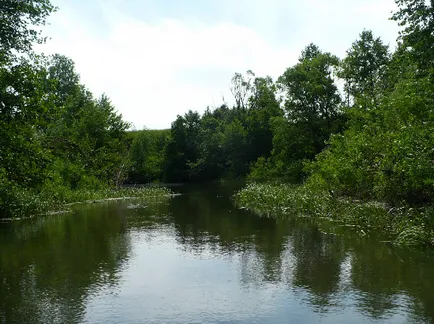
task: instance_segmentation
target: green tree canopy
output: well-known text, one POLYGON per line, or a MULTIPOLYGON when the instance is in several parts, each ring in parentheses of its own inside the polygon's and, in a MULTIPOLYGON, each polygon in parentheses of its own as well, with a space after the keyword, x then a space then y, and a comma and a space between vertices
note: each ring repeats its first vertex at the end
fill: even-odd
POLYGON ((11 0, 2 0, 0 7, 0 64, 8 56, 12 55, 12 51, 25 52, 30 52, 33 43, 42 43, 44 40, 38 27, 43 26, 46 22, 46 18, 56 9, 49 0, 27 0, 23 1, 11 0))
POLYGON ((400 37, 404 45, 408 48, 409 52, 421 70, 420 73, 421 73, 434 69, 434 0, 394 0, 398 6, 399 10, 393 14, 392 19, 398 22, 398 24, 404 28, 400 33, 400 37))
POLYGON ((355 41, 347 52, 347 56, 342 61, 340 65, 338 76, 345 80, 345 90, 347 97, 347 105, 350 106, 350 100, 356 100, 358 105, 362 106, 366 109, 366 105, 378 104, 378 98, 384 91, 386 77, 388 64, 390 60, 390 56, 388 46, 383 44, 381 38, 375 38, 372 31, 365 31, 360 34, 359 39, 355 41))

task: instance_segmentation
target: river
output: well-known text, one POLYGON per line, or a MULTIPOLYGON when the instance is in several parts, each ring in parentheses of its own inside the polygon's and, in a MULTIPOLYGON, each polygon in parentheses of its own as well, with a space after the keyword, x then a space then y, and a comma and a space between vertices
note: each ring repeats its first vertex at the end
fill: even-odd
POLYGON ((363 237, 346 228, 339 235, 308 219, 277 220, 258 217, 246 211, 235 208, 230 198, 237 185, 224 184, 173 187, 181 194, 164 203, 148 204, 137 201, 116 201, 74 207, 71 213, 37 218, 11 223, 0 223, 0 323, 347 323, 434 323, 434 257, 433 252, 398 248, 367 235, 363 237))

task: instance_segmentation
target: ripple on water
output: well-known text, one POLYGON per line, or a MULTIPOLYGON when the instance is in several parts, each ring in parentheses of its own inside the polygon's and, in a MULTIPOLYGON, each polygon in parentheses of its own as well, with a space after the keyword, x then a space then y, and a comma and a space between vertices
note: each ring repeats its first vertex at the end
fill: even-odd
POLYGON ((341 235, 328 235, 312 221, 300 219, 278 220, 259 218, 245 210, 234 209, 228 197, 209 189, 196 188, 163 204, 138 205, 131 202, 113 202, 80 208, 71 215, 54 216, 5 227, 0 231, 0 323, 265 323, 434 323, 434 260, 423 253, 406 252, 365 238, 341 235))

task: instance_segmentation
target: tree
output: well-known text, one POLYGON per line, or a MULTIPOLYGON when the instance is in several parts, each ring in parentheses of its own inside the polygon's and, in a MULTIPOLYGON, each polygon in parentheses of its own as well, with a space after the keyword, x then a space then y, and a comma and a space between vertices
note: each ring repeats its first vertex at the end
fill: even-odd
POLYGON ((286 95, 285 108, 288 120, 295 123, 303 123, 316 124, 320 121, 325 121, 326 125, 327 131, 331 131, 333 126, 332 122, 338 116, 341 101, 338 90, 334 82, 332 71, 338 66, 339 62, 338 58, 328 53, 322 53, 316 45, 310 44, 303 51, 298 63, 294 67, 288 68, 278 81, 286 95))
POLYGON ((97 99, 80 82, 80 78, 75 70, 73 61, 66 57, 56 54, 51 59, 47 68, 47 81, 52 84, 51 93, 56 106, 59 110, 59 116, 51 122, 45 133, 44 140, 46 145, 57 159, 55 168, 63 180, 63 185, 74 189, 84 185, 88 180, 96 183, 113 184, 122 178, 121 174, 127 170, 125 164, 127 159, 126 132, 130 125, 122 120, 122 116, 117 113, 109 98, 105 94, 97 99))
POLYGON ((146 183, 158 180, 163 180, 164 165, 165 159, 164 153, 170 136, 170 130, 151 130, 145 129, 141 131, 133 132, 133 139, 130 150, 130 166, 128 180, 135 183, 146 183))
POLYGON ((313 159, 325 146, 325 142, 331 134, 339 131, 342 125, 342 116, 340 110, 341 99, 332 74, 339 62, 338 58, 328 53, 323 53, 315 44, 310 44, 303 50, 298 62, 295 66, 288 68, 278 80, 278 84, 285 94, 284 105, 285 117, 274 117, 273 128, 273 142, 272 167, 282 170, 282 177, 290 178, 296 181, 300 180, 302 169, 303 161, 313 159))
POLYGON ((227 107, 223 106, 211 112, 208 108, 205 112, 201 119, 198 137, 198 158, 197 163, 191 165, 193 178, 203 180, 214 180, 220 178, 223 174, 226 164, 225 155, 223 151, 223 141, 224 137, 223 133, 225 121, 224 121, 227 114, 227 107))
POLYGON ((229 124, 225 125, 224 132, 223 143, 223 147, 229 171, 233 177, 236 177, 247 174, 249 170, 248 162, 246 157, 248 152, 247 147, 247 133, 241 122, 237 118, 229 124))
POLYGON ((434 158, 434 138, 432 131, 434 120, 431 113, 434 102, 432 94, 432 87, 428 78, 414 78, 401 80, 390 95, 383 99, 378 108, 363 115, 363 128, 354 123, 342 134, 331 137, 330 148, 322 152, 317 157, 317 161, 313 164, 314 176, 320 176, 331 190, 338 194, 367 199, 375 199, 397 204, 403 201, 410 203, 418 203, 432 201, 434 194, 434 167, 432 162, 434 158))
POLYGON ((95 189, 102 186, 117 184, 121 181, 127 155, 126 132, 129 126, 116 111, 107 96, 96 99, 81 83, 72 60, 61 55, 55 55, 50 58, 35 54, 31 51, 33 43, 45 41, 37 28, 45 24, 46 17, 55 9, 48 0, 2 0, 0 7, 0 177, 0 212, 1 216, 19 213, 23 211, 40 212, 39 207, 46 203, 34 198, 44 192, 48 192, 62 200, 58 194, 77 188, 95 189))
POLYGON ((255 161, 260 157, 269 158, 273 149, 273 133, 271 123, 272 118, 282 116, 283 112, 281 108, 276 94, 277 88, 270 76, 264 78, 255 78, 252 87, 252 94, 249 98, 249 111, 246 119, 247 141, 249 149, 249 157, 248 162, 255 161))
POLYGON ((233 96, 235 100, 236 108, 241 109, 247 109, 247 102, 251 88, 252 84, 252 79, 256 76, 251 70, 247 70, 246 77, 239 73, 235 73, 234 77, 232 78, 231 83, 232 84, 230 89, 233 96))
POLYGON ((347 55, 342 61, 340 65, 338 76, 345 80, 345 90, 347 97, 347 105, 350 106, 350 100, 356 100, 358 105, 363 106, 366 110, 368 106, 377 105, 379 97, 384 93, 385 83, 385 78, 387 73, 387 69, 390 58, 388 46, 383 44, 382 39, 374 37, 372 31, 364 31, 360 34, 360 38, 353 43, 351 48, 347 51, 347 55))
POLYGON ((2 0, 0 7, 0 65, 8 57, 12 56, 12 51, 25 52, 29 52, 35 42, 40 43, 44 41, 37 27, 44 26, 46 19, 56 8, 50 2, 50 0, 27 0, 23 1, 11 0, 2 0))
POLYGON ((80 81, 80 77, 75 69, 75 64, 72 59, 62 55, 56 54, 51 57, 50 63, 48 67, 48 80, 55 84, 55 94, 58 101, 57 104, 60 106, 65 106, 67 103, 67 98, 77 94, 81 91, 79 81, 80 81))
POLYGON ((198 138, 200 126, 200 115, 196 112, 190 111, 183 116, 178 116, 176 120, 172 123, 170 140, 167 146, 166 153, 166 161, 165 176, 167 181, 186 181, 190 180, 190 164, 198 162, 198 138))
POLYGON ((0 67, 0 135, 0 168, 4 168, 7 178, 11 181, 31 187, 36 188, 42 185, 46 177, 44 170, 49 162, 48 152, 39 140, 47 128, 52 117, 57 115, 57 108, 54 103, 45 82, 47 74, 43 64, 36 64, 25 59, 21 59, 19 63, 11 67, 0 67))
POLYGON ((408 49, 410 54, 418 65, 422 74, 434 68, 434 11, 434 0, 395 0, 399 10, 393 14, 392 19, 398 22, 398 24, 404 28, 400 33, 400 38, 408 49))

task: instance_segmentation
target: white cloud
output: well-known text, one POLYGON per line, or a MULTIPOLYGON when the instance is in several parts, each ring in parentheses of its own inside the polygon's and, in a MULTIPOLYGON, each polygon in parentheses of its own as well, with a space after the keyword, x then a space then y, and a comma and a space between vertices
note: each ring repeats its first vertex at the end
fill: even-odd
POLYGON ((294 12, 295 5, 288 6, 281 0, 275 0, 268 8, 266 1, 255 0, 249 11, 248 2, 231 8, 231 2, 221 2, 232 10, 232 18, 212 23, 207 23, 198 19, 177 19, 164 17, 151 23, 121 12, 114 2, 99 2, 105 22, 103 31, 94 28, 95 22, 83 20, 79 11, 74 11, 69 2, 58 3, 60 11, 53 16, 45 33, 53 38, 41 49, 46 53, 59 53, 71 57, 76 63, 76 67, 84 82, 96 96, 106 92, 122 115, 138 128, 168 128, 178 113, 182 114, 189 109, 203 111, 207 105, 220 105, 222 95, 229 99, 229 83, 234 72, 242 72, 251 69, 258 75, 269 75, 276 77, 295 62, 302 48, 312 41, 317 42, 324 49, 342 55, 363 28, 387 25, 378 35, 390 34, 389 24, 380 22, 389 5, 379 6, 377 1, 363 1, 364 5, 353 6, 345 12, 335 12, 339 6, 348 7, 348 1, 338 0, 324 2, 311 0, 301 6, 294 12), (295 22, 281 22, 287 9, 289 18, 297 22, 297 30, 284 30, 281 26, 289 26, 295 22), (243 12, 246 16, 242 25, 234 19, 233 14, 243 12), (364 24, 362 17, 374 19, 375 24, 364 24), (272 38, 270 31, 276 30, 279 24, 280 28, 272 38), (348 17, 344 15, 359 13, 359 17, 348 17), (267 22, 276 28, 265 28, 267 22), (261 11, 265 14, 260 21, 261 11), (280 43, 275 40, 282 39, 280 43))

